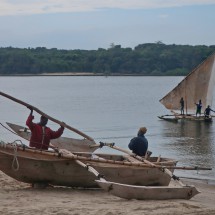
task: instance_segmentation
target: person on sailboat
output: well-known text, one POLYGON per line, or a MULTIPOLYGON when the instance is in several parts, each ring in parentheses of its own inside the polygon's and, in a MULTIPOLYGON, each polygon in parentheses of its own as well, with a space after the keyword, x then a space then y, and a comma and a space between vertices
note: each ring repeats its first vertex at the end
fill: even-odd
POLYGON ((184 100, 182 96, 180 100, 181 110, 181 115, 184 115, 184 100))
POLYGON ((202 103, 200 98, 199 103, 195 103, 196 105, 196 116, 199 114, 201 117, 201 113, 202 103))
POLYGON ((210 114, 211 110, 213 112, 215 112, 215 111, 211 109, 209 105, 208 105, 204 112, 205 119, 206 118, 210 118, 211 117, 210 114))
POLYGON ((133 153, 139 156, 145 156, 147 152, 148 148, 148 141, 145 136, 146 131, 147 133, 147 128, 145 127, 141 127, 138 132, 137 137, 135 137, 131 139, 129 144, 128 147, 133 153))
POLYGON ((29 128, 31 131, 31 136, 29 145, 30 147, 34 147, 38 149, 44 150, 48 150, 49 147, 55 149, 55 147, 54 146, 50 144, 50 140, 53 139, 59 138, 63 133, 64 129, 64 127, 62 126, 56 131, 51 130, 49 127, 46 127, 48 120, 45 116, 41 116, 40 121, 39 123, 33 123, 34 116, 33 115, 33 109, 31 106, 27 107, 31 110, 30 114, 27 119, 26 124, 29 128))

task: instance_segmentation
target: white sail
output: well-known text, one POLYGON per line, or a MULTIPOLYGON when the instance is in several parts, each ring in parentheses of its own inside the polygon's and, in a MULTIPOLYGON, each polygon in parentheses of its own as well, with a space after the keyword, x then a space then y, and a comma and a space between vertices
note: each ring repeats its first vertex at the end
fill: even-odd
POLYGON ((197 103, 201 98, 203 111, 209 104, 211 107, 212 103, 213 95, 213 91, 215 80, 215 53, 210 56, 198 66, 181 81, 176 87, 160 100, 160 101, 166 108, 176 112, 180 110, 180 100, 182 96, 184 99, 184 108, 186 113, 194 113, 196 109, 196 107, 195 103, 197 103))

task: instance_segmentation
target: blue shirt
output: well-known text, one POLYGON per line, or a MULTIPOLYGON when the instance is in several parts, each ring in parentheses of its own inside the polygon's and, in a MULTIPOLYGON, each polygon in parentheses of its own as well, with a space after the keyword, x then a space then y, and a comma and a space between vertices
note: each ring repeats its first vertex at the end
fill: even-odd
POLYGON ((139 136, 135 137, 132 139, 131 140, 128 146, 130 150, 133 150, 131 151, 139 156, 145 156, 146 153, 148 148, 148 142, 144 135, 137 135, 139 136))

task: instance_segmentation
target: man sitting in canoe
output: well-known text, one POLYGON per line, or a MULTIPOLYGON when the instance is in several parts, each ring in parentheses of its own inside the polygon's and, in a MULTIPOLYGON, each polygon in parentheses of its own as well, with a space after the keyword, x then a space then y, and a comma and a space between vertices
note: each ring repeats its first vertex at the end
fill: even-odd
POLYGON ((33 123, 34 116, 33 115, 33 108, 31 107, 27 107, 31 110, 30 114, 27 119, 26 124, 29 128, 31 131, 31 136, 29 145, 30 147, 34 147, 38 149, 44 150, 48 150, 49 147, 54 148, 51 144, 50 146, 50 140, 53 139, 59 138, 63 133, 64 129, 64 127, 62 126, 56 131, 51 130, 49 127, 46 127, 48 120, 45 116, 41 116, 40 121, 39 123, 33 123))
POLYGON ((145 127, 141 127, 138 132, 137 137, 132 138, 128 146, 130 150, 132 150, 133 153, 138 155, 139 156, 145 156, 146 153, 148 148, 148 141, 145 136, 144 136, 147 131, 147 128, 145 127))

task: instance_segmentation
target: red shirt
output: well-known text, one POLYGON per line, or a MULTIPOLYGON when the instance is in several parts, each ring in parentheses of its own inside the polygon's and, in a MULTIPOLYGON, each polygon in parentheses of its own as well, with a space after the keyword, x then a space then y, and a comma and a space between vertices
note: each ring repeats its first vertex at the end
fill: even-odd
POLYGON ((33 115, 29 115, 28 120, 27 118, 26 124, 29 128, 31 130, 30 147, 34 147, 38 149, 48 150, 49 146, 50 140, 53 139, 59 138, 62 134, 65 128, 61 127, 56 131, 51 130, 49 127, 43 126, 40 125, 32 122, 34 118, 34 116, 33 115), (44 132, 43 129, 43 127, 44 128, 44 132))

